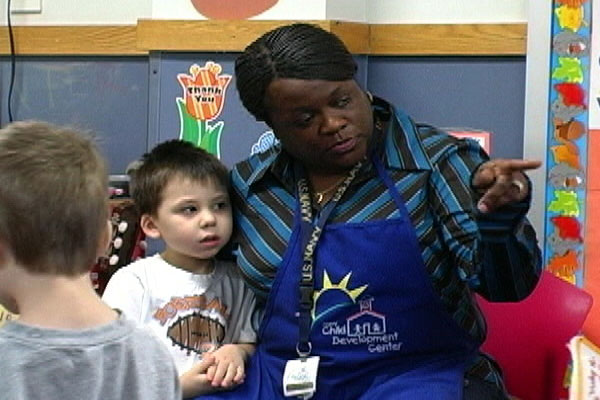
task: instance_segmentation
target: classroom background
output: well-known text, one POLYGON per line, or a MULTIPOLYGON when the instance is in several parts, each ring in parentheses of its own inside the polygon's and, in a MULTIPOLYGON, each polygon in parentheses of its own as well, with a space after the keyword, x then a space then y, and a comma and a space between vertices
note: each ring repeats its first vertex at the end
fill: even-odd
MULTIPOLYGON (((4 26, 0 28, 0 126, 12 120, 39 119, 95 131, 113 175, 124 174, 126 166, 160 141, 180 137, 190 140, 215 154, 228 166, 272 144, 274 137, 267 126, 257 122, 243 109, 234 87, 233 64, 237 53, 263 32, 290 21, 311 21, 339 35, 355 55, 359 67, 358 80, 363 87, 403 108, 415 120, 469 135, 484 144, 493 158, 529 158, 542 160, 545 166, 531 174, 534 192, 529 217, 539 234, 546 270, 595 296, 600 296, 600 269, 596 261, 600 247, 600 201, 600 179, 599 146, 593 144, 598 134, 598 53, 591 35, 595 0, 517 0, 500 2, 495 0, 423 0, 416 2, 390 0, 259 0, 244 2, 232 0, 105 0, 97 3, 67 0, 0 0, 4 26), (581 37, 589 51, 564 55, 553 43, 564 32, 581 37), (557 122, 557 101, 574 112, 557 122), (193 95, 202 97, 206 107, 194 107, 186 100, 193 95), (579 105, 561 90, 579 88, 579 105), (567 122, 578 125, 572 136, 561 136, 556 132, 568 132, 567 122), (561 184, 556 182, 558 170, 563 171, 561 184)), ((590 311, 582 332, 594 343, 600 343, 600 301, 590 311)), ((0 308, 0 319, 8 315, 0 308)))

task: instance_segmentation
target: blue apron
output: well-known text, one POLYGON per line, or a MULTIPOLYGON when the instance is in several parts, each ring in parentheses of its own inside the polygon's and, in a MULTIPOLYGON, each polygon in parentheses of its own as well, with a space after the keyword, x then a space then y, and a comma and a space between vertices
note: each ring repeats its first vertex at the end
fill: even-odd
MULTIPOLYGON (((379 161, 374 161, 379 176, 385 183, 400 213, 400 218, 359 223, 326 224, 319 239, 314 262, 314 304, 310 334, 313 355, 320 356, 316 392, 312 399, 356 399, 457 400, 462 398, 465 368, 476 352, 477 345, 451 317, 434 291, 423 261, 416 234, 400 196, 389 176, 379 161)), ((300 214, 298 206, 294 227, 285 256, 272 286, 259 332, 260 343, 248 366, 245 383, 231 391, 200 397, 204 399, 284 399, 282 385, 283 371, 287 361, 298 358, 296 348, 299 338, 299 290, 303 252, 301 244, 300 214)))

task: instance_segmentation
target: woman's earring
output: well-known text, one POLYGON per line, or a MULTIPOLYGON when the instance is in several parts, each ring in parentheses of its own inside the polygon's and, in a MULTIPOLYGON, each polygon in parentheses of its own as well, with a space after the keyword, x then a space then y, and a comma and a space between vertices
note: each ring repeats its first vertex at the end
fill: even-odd
POLYGON ((373 103, 373 96, 369 91, 365 91, 366 94, 369 99, 370 103, 373 103))

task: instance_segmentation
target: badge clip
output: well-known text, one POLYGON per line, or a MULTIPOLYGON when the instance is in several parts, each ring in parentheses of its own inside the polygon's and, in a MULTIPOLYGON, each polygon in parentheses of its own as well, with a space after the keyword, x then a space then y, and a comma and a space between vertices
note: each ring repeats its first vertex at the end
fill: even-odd
POLYGON ((314 394, 316 390, 316 383, 319 360, 319 356, 312 356, 288 361, 285 367, 283 379, 283 383, 284 395, 287 397, 298 397, 304 399, 310 399, 314 394))

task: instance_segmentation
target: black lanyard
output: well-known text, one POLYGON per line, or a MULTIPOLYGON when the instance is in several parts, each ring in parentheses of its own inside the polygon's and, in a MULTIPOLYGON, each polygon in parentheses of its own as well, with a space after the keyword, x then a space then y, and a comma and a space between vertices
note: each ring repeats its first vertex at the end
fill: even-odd
POLYGON ((303 359, 310 355, 312 348, 309 338, 312 321, 311 314, 313 303, 314 281, 314 257, 317 244, 328 218, 339 201, 362 166, 362 162, 358 162, 339 186, 333 197, 322 210, 316 222, 313 225, 312 202, 308 182, 305 172, 297 165, 295 169, 296 176, 300 177, 297 182, 297 191, 300 207, 300 222, 301 244, 303 251, 300 288, 299 331, 299 340, 296 347, 297 353, 303 359))

